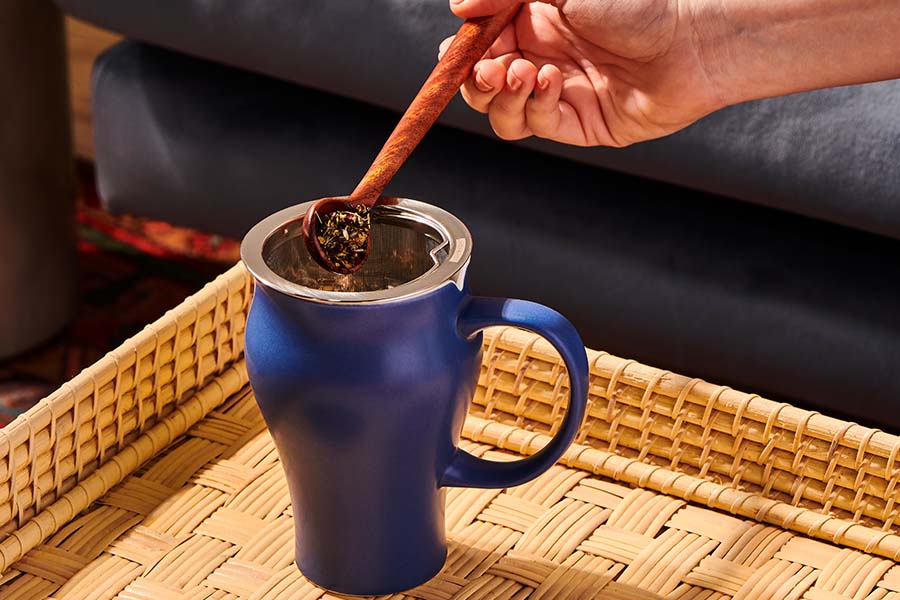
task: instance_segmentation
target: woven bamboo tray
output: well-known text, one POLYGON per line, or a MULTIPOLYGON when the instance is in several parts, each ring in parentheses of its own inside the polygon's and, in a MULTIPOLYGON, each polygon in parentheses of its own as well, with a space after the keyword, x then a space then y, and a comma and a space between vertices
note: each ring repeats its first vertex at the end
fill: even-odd
MULTIPOLYGON (((590 350, 592 373, 588 417, 577 441, 560 463, 534 482, 508 490, 449 489, 447 515, 450 554, 444 570, 427 585, 391 598, 434 600, 497 598, 718 599, 900 600, 897 482, 900 477, 900 438, 590 350)), ((306 581, 293 564, 293 516, 280 464, 249 389, 242 356, 242 335, 253 284, 238 265, 0 431, 0 599, 5 600, 282 600, 335 598, 306 581)), ((486 335, 483 371, 462 444, 471 452, 496 460, 537 451, 561 421, 567 389, 565 372, 553 350, 542 340, 514 330, 492 330, 486 335)))

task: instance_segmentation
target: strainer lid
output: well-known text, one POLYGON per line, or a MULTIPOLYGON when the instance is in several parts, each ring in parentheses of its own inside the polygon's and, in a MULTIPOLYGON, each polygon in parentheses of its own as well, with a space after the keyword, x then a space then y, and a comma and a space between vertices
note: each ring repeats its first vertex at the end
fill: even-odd
POLYGON ((259 284, 289 296, 325 303, 369 303, 394 301, 424 294, 448 283, 454 283, 460 287, 471 255, 472 239, 466 226, 451 213, 427 203, 408 199, 396 199, 394 203, 377 206, 372 212, 372 249, 366 263, 358 273, 351 275, 334 274, 320 267, 309 254, 302 237, 302 223, 312 201, 290 207, 273 214, 255 225, 245 236, 241 245, 241 258, 259 284))

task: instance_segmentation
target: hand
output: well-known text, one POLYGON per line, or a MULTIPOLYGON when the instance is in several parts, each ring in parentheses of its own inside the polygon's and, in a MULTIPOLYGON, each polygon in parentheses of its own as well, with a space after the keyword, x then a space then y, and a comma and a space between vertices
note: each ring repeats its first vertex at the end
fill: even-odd
MULTIPOLYGON (((724 105, 708 76, 692 24, 688 0, 551 0, 524 4, 512 23, 506 28, 462 88, 463 98, 474 109, 487 115, 496 134, 506 140, 521 139, 532 135, 578 146, 623 146, 675 132, 724 105)), ((493 14, 519 0, 450 0, 453 12, 463 18, 493 14)), ((452 37, 441 44, 441 55, 450 44, 452 37)))

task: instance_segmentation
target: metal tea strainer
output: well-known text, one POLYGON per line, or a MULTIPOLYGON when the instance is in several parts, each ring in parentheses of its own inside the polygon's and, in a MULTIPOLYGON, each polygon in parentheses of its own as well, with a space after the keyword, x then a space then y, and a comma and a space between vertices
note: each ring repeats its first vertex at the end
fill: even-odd
POLYGON ((278 291, 294 297, 323 302, 346 303, 363 303, 394 300, 423 294, 451 281, 460 286, 471 254, 471 234, 460 220, 446 211, 423 202, 406 199, 392 199, 391 203, 377 206, 371 213, 372 247, 367 261, 359 271, 346 276, 323 269, 310 255, 302 236, 303 219, 312 201, 285 209, 266 218, 251 229, 241 243, 241 256, 246 266, 257 280, 278 291))

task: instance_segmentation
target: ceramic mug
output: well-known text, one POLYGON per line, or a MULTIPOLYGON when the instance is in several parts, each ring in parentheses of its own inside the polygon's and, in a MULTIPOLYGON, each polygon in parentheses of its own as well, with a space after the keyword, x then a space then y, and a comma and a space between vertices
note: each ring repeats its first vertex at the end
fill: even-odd
POLYGON ((360 595, 396 593, 427 581, 442 568, 447 552, 444 525, 445 487, 503 488, 528 482, 553 465, 571 443, 584 417, 589 368, 583 344, 573 326, 556 311, 529 301, 471 296, 464 278, 472 250, 472 237, 462 222, 448 212, 422 202, 395 198, 392 204, 377 208, 372 217, 373 248, 365 267, 353 276, 331 274, 317 266, 308 255, 299 233, 309 202, 280 211, 256 225, 242 241, 242 258, 257 283, 246 329, 246 356, 251 385, 276 446, 287 477, 294 513, 297 566, 308 579, 329 590, 360 595), (456 447, 479 374, 483 328, 509 324, 539 333, 556 347, 568 368, 571 395, 564 420, 549 444, 535 455, 511 462, 495 462, 478 458, 456 447))

